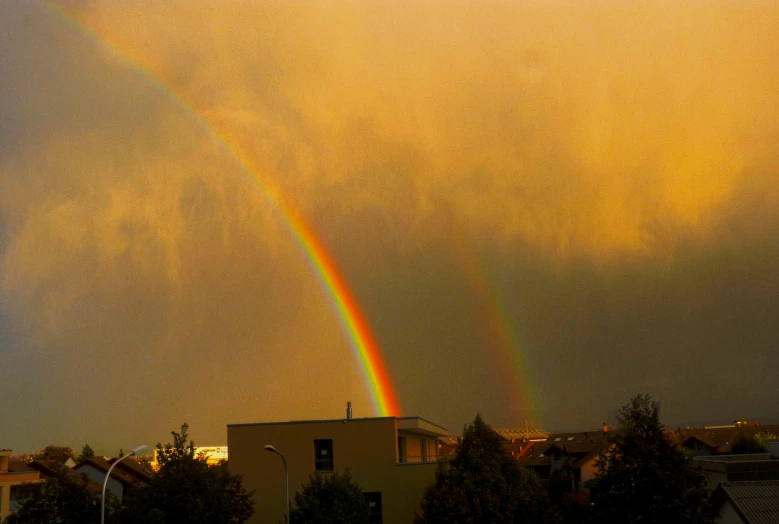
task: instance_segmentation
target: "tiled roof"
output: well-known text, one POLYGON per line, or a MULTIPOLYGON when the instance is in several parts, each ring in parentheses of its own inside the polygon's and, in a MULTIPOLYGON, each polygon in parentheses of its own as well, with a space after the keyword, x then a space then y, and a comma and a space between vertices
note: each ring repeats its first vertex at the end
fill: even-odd
POLYGON ((779 524, 779 481, 746 481, 744 482, 726 482, 719 485, 718 491, 724 494, 744 521, 749 524, 779 524))
POLYGON ((704 444, 709 447, 712 453, 730 453, 735 442, 742 438, 750 438, 759 433, 768 433, 779 434, 779 425, 764 425, 766 426, 716 427, 711 427, 699 429, 693 428, 673 430, 668 432, 669 436, 682 445, 692 440, 696 440, 704 444))
MULTIPOLYGON (((123 484, 125 488, 136 487, 144 487, 148 486, 150 482, 137 477, 122 469, 123 461, 111 471, 111 476, 123 484)), ((84 460, 74 467, 75 472, 87 466, 90 466, 99 470, 104 473, 108 471, 112 464, 102 457, 93 457, 84 460)))
POLYGON ((38 459, 29 463, 30 467, 40 472, 43 477, 64 478, 76 483, 85 485, 86 489, 93 493, 102 493, 102 486, 90 479, 84 474, 82 474, 66 466, 55 460, 45 459, 38 459))

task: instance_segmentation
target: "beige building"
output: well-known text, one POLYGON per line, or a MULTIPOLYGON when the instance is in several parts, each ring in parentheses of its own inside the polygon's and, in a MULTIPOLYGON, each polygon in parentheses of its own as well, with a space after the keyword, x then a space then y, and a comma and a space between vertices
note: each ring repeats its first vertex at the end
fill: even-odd
POLYGON ((285 518, 285 482, 284 465, 278 456, 263 449, 265 445, 272 445, 285 458, 289 471, 290 502, 294 502, 294 495, 315 471, 329 472, 350 469, 354 479, 361 487, 372 507, 372 523, 404 524, 413 522, 414 512, 422 498, 425 487, 433 482, 438 456, 438 438, 448 433, 446 429, 419 417, 381 417, 373 418, 242 424, 227 425, 230 454, 229 465, 231 472, 242 475, 245 488, 254 491, 256 513, 250 522, 275 524, 285 518))
POLYGON ((39 472, 28 467, 22 463, 14 464, 10 464, 11 450, 0 449, 0 519, 7 517, 11 512, 15 510, 19 500, 25 495, 29 489, 38 489, 36 485, 42 482, 39 472))

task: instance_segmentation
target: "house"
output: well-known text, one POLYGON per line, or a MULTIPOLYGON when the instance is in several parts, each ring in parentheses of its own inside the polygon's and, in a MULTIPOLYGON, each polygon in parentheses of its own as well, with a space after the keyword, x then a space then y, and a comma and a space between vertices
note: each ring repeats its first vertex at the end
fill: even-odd
POLYGON ((758 434, 768 434, 779 435, 779 425, 760 425, 756 422, 738 421, 732 425, 714 426, 706 426, 702 428, 682 428, 669 432, 669 436, 685 449, 697 456, 706 455, 719 455, 732 453, 733 445, 741 439, 749 439, 758 434))
POLYGON ((535 473, 544 485, 552 482, 571 487, 572 492, 581 489, 596 471, 595 464, 601 452, 605 451, 610 446, 608 431, 589 431, 587 432, 561 433, 550 434, 545 440, 533 443, 522 451, 518 457, 520 464, 535 473))
POLYGON ((290 500, 315 471, 326 473, 350 469, 353 478, 361 487, 371 506, 373 523, 396 524, 411 523, 426 486, 434 482, 438 456, 438 439, 448 434, 445 428, 419 417, 398 417, 352 418, 350 408, 345 419, 231 424, 227 428, 230 453, 229 468, 231 472, 242 475, 245 488, 254 491, 256 513, 250 521, 254 523, 277 523, 285 518, 285 464, 288 468, 290 500), (276 454, 262 450, 265 445, 272 445, 285 460, 284 465, 276 454))
MULTIPOLYGON (((113 469, 106 485, 106 490, 112 493, 121 501, 126 493, 130 490, 149 487, 153 477, 153 473, 145 469, 132 458, 128 458, 120 462, 113 469)), ((101 487, 105 481, 106 475, 117 458, 113 458, 108 460, 103 457, 92 457, 83 460, 72 469, 76 472, 85 475, 101 487)))
POLYGON ((719 523, 724 524, 770 524, 779 523, 779 479, 770 481, 756 481, 724 482, 718 486, 712 497, 712 501, 720 514, 719 523))
POLYGON ((26 462, 11 460, 12 450, 8 449, 0 449, 0 521, 17 509, 20 500, 26 497, 30 489, 39 489, 39 485, 43 482, 39 472, 34 469, 29 467, 26 462))

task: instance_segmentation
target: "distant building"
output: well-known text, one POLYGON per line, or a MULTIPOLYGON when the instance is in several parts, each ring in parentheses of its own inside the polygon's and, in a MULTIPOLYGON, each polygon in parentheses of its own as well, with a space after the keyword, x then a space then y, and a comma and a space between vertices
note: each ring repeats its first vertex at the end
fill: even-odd
POLYGON ((597 431, 566 433, 552 433, 544 441, 534 442, 521 452, 518 458, 521 465, 535 473, 543 484, 556 483, 568 487, 573 491, 581 489, 584 485, 596 472, 595 463, 601 452, 605 451, 610 445, 608 431, 597 431))
MULTIPOLYGON (((204 456, 208 465, 213 465, 217 464, 223 460, 228 460, 228 446, 208 446, 206 447, 195 447, 195 456, 199 457, 204 456)), ((154 471, 158 471, 159 467, 157 459, 157 449, 155 449, 150 465, 154 471)))
POLYGON ((741 439, 749 439, 758 434, 768 434, 779 435, 779 425, 768 425, 762 426, 754 421, 738 421, 732 425, 708 426, 701 428, 688 428, 669 431, 669 436, 685 449, 696 455, 719 455, 732 453, 733 445, 741 439))
POLYGON ((439 450, 439 438, 448 434, 446 429, 419 417, 378 417, 357 419, 318 420, 227 425, 228 443, 231 457, 229 463, 230 472, 242 475, 245 488, 254 491, 256 513, 250 522, 275 524, 284 519, 285 484, 284 467, 278 456, 262 449, 268 443, 285 457, 289 470, 290 500, 315 470, 325 473, 350 469, 354 479, 361 487, 372 508, 372 523, 404 524, 413 522, 414 512, 422 498, 425 487, 434 482, 439 450))
POLYGON ((35 490, 40 489, 40 485, 43 481, 40 476, 40 472, 28 466, 25 462, 11 460, 12 450, 8 449, 0 449, 0 521, 18 508, 18 504, 20 500, 26 497, 30 490, 35 490))

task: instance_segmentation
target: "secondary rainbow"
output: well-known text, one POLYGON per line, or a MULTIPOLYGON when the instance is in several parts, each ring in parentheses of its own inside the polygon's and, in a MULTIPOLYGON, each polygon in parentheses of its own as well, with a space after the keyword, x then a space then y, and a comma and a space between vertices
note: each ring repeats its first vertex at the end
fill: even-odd
POLYGON ((382 416, 396 416, 400 414, 400 409, 378 346, 371 333, 369 326, 338 268, 313 228, 273 181, 256 162, 245 148, 241 147, 239 137, 231 135, 230 130, 212 121, 169 82, 152 72, 150 68, 144 67, 142 58, 133 55, 131 49, 123 48, 87 26, 61 8, 49 2, 38 0, 37 4, 47 13, 78 34, 92 42, 128 66, 152 89, 163 96, 186 114, 224 150, 256 183, 260 189, 274 206, 307 258, 327 293, 347 334, 353 351, 361 367, 375 412, 382 416))

